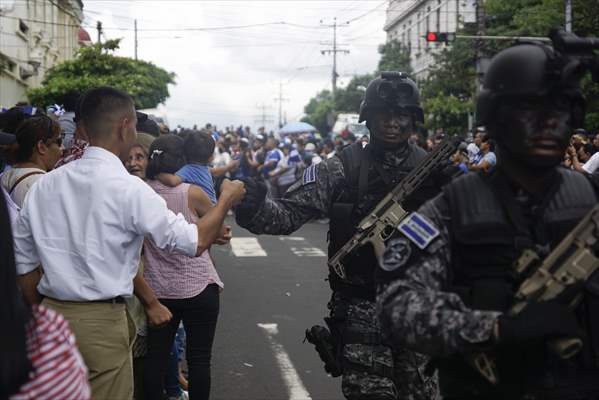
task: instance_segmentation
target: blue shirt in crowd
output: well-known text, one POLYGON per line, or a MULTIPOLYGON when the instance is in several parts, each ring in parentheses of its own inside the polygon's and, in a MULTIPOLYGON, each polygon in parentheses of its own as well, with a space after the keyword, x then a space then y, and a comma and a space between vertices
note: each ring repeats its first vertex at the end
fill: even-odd
POLYGON ((204 190, 209 197, 212 203, 215 204, 217 200, 211 173, 208 165, 188 164, 175 173, 186 183, 193 184, 198 186, 204 190))
POLYGON ((268 178, 268 173, 272 171, 276 168, 278 164, 281 159, 281 151, 277 149, 273 149, 267 153, 264 164, 265 164, 265 165, 262 170, 263 175, 268 178), (270 166, 266 166, 266 165, 269 161, 276 161, 270 166))

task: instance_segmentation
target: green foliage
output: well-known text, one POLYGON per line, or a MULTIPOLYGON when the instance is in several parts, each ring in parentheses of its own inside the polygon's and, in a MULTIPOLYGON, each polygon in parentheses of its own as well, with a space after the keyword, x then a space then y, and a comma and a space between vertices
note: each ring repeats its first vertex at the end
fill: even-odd
POLYGON ((404 48, 400 42, 394 39, 382 45, 380 45, 378 51, 381 56, 378 66, 376 76, 382 71, 400 71, 412 76, 413 71, 410 64, 410 54, 409 49, 404 48))
POLYGON ((309 103, 305 106, 304 111, 306 116, 301 120, 310 124, 317 128, 320 133, 328 133, 330 129, 330 126, 328 122, 330 113, 333 113, 334 105, 331 92, 328 90, 323 90, 317 94, 314 98, 310 99, 309 103))
POLYGON ((381 71, 396 70, 408 73, 411 73, 411 68, 409 62, 409 54, 406 49, 402 47, 400 43, 396 41, 392 41, 378 47, 382 58, 379 62, 377 71, 373 74, 357 75, 353 77, 345 88, 338 88, 334 100, 331 92, 327 90, 323 90, 310 100, 304 109, 306 116, 301 120, 311 124, 317 128, 322 133, 328 133, 333 126, 329 123, 335 119, 337 113, 358 113, 361 102, 366 88, 369 82, 377 76, 381 71))
POLYGON ((111 52, 119 48, 119 40, 110 40, 98 45, 81 48, 75 59, 57 65, 48 71, 41 87, 29 90, 27 94, 32 104, 39 106, 45 106, 59 102, 63 95, 70 90, 78 90, 83 92, 93 87, 104 86, 111 86, 127 92, 133 97, 138 108, 153 108, 168 98, 168 84, 174 83, 175 75, 164 70, 149 62, 114 56, 111 52))

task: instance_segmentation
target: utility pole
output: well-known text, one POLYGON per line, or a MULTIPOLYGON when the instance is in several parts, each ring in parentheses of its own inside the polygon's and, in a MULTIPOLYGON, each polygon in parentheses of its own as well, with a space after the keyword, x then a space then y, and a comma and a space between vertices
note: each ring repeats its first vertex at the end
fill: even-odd
POLYGON ((97 28, 97 43, 100 44, 101 42, 102 27, 102 23, 101 21, 97 21, 96 30, 97 28))
POLYGON ((324 25, 333 28, 333 38, 332 49, 321 50, 321 55, 328 54, 333 54, 332 84, 332 90, 333 100, 335 99, 338 74, 337 71, 337 53, 349 54, 349 50, 343 49, 339 49, 337 43, 337 27, 348 26, 346 25, 337 25, 337 21, 336 16, 332 25, 324 25))
POLYGON ((568 32, 572 32, 572 1, 570 0, 565 0, 565 30, 568 32))
POLYGON ((138 34, 137 23, 137 19, 135 19, 134 22, 134 56, 135 60, 138 60, 138 34))
POLYGON ((282 105, 284 101, 289 101, 289 99, 285 98, 283 98, 283 84, 284 83, 280 82, 279 87, 279 95, 278 97, 274 99, 279 104, 278 117, 278 125, 280 129, 283 125, 283 114, 282 105))
POLYGON ((255 107, 259 110, 260 110, 260 115, 256 116, 255 121, 261 123, 261 126, 265 128, 267 123, 272 123, 274 122, 269 114, 267 114, 267 109, 270 108, 263 103, 255 107))

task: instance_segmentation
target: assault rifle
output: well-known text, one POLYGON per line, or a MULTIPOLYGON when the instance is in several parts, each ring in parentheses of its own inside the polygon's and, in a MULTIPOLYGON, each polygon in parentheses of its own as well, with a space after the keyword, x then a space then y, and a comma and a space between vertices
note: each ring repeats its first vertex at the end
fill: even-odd
MULTIPOLYGON (((598 204, 580 222, 555 248, 543 261, 532 250, 526 250, 515 264, 514 269, 519 276, 528 276, 521 284, 514 297, 514 303, 509 311, 509 315, 517 315, 527 308, 531 303, 553 300, 567 301, 567 306, 573 309, 579 304, 585 284, 599 267, 599 208, 598 204)), ((551 340, 548 344, 550 349, 561 359, 568 359, 577 354, 582 348, 583 344, 579 338, 562 338, 551 340)), ((494 361, 487 353, 481 353, 474 356, 472 361, 476 369, 492 384, 497 384, 499 380, 494 361)))
POLYGON ((373 211, 363 218, 357 227, 357 231, 351 239, 329 259, 328 264, 341 279, 346 278, 343 262, 345 258, 367 243, 371 243, 378 259, 382 258, 385 248, 385 243, 394 232, 400 222, 409 214, 402 206, 405 199, 418 189, 423 182, 441 165, 447 162, 452 154, 456 151, 460 142, 459 138, 449 138, 442 143, 424 159, 389 193, 380 201, 373 211))

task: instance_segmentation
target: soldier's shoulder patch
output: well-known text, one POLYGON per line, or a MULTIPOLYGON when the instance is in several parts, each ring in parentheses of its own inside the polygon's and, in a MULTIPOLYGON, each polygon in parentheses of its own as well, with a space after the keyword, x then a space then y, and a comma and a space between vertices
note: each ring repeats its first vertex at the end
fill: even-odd
POLYGON ((305 169, 303 173, 303 177, 302 181, 303 185, 308 185, 306 184, 314 183, 316 180, 316 164, 312 164, 305 169))
POLYGON ((412 249, 410 244, 407 239, 400 237, 389 240, 387 245, 383 259, 380 263, 380 268, 387 272, 393 272, 406 264, 410 258, 412 253, 412 249))
POLYGON ((414 211, 399 224, 398 229, 401 233, 421 249, 425 249, 435 238, 439 236, 439 231, 432 222, 422 215, 414 211))

